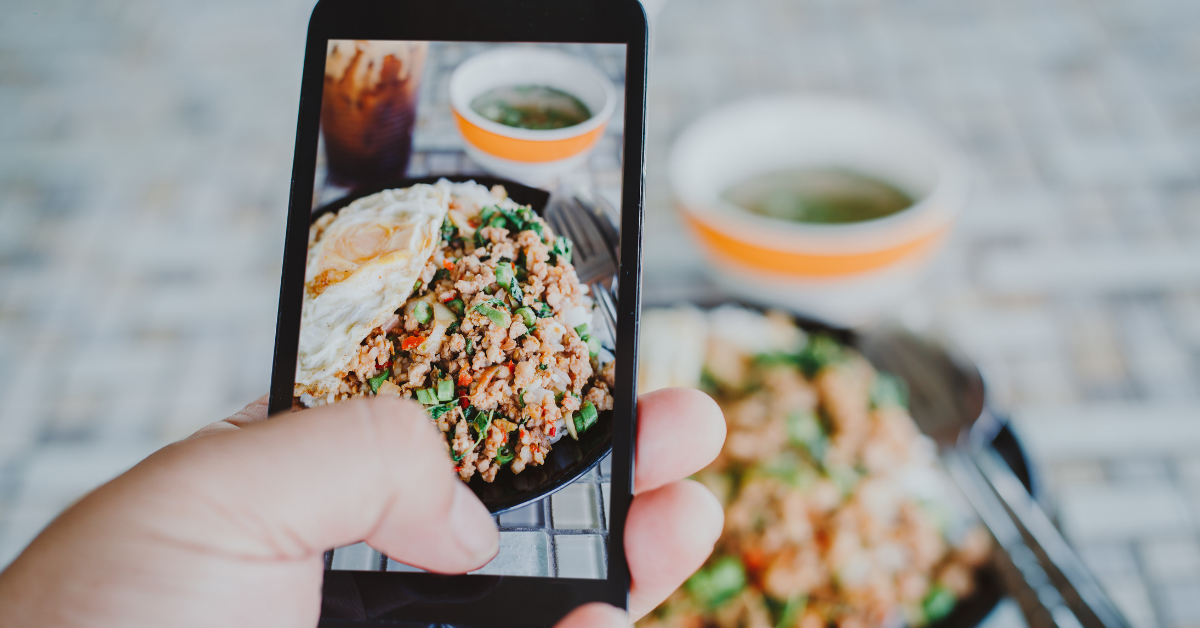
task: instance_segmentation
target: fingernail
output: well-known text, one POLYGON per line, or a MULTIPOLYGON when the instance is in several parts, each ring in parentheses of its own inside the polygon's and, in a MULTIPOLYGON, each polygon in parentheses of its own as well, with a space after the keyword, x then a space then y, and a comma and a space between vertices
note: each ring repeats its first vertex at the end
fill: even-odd
POLYGON ((615 628, 625 628, 630 625, 627 612, 607 604, 597 604, 599 608, 603 624, 615 628))
POLYGON ((556 625, 555 628, 626 628, 630 625, 628 614, 624 611, 608 604, 597 602, 593 602, 575 609, 556 625))
POLYGON ((481 564, 495 556, 498 551, 499 535, 496 525, 489 512, 466 485, 456 480, 454 500, 450 514, 450 526, 460 544, 472 558, 479 560, 481 564))

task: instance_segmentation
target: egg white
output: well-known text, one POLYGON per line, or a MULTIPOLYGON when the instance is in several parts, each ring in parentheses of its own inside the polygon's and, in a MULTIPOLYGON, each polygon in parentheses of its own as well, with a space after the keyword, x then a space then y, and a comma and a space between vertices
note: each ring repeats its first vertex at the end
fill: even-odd
POLYGON ((304 399, 318 400, 336 391, 362 341, 376 328, 384 324, 409 297, 417 280, 440 241, 439 229, 447 213, 449 196, 446 191, 430 185, 418 184, 409 188, 388 190, 356 200, 336 214, 322 217, 311 226, 307 261, 294 394, 304 399))

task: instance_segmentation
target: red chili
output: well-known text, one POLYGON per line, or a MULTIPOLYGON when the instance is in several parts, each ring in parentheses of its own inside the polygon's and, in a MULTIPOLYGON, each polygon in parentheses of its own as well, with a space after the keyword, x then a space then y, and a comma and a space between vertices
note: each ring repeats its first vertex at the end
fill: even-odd
POLYGON ((515 370, 515 363, 511 361, 510 361, 505 364, 505 365, 508 369, 511 375, 515 370))
POLYGON ((390 368, 391 365, 392 367, 393 361, 389 360, 384 363, 380 364, 379 364, 377 368, 381 370, 384 369, 390 368))
POLYGON ((468 408, 470 404, 469 399, 465 396, 464 396, 460 398, 460 406, 464 409, 468 408))
POLYGON ((447 303, 455 299, 455 295, 453 292, 448 292, 446 296, 443 297, 439 300, 443 303, 447 303))
POLYGON ((549 428, 549 436, 551 436, 552 437, 556 435, 556 426, 552 423, 549 428))
POLYGON ((408 351, 420 345, 426 339, 422 336, 407 336, 402 340, 401 347, 402 349, 408 351))
POLYGON ((466 387, 472 382, 472 378, 469 373, 464 370, 460 374, 458 378, 457 383, 459 387, 466 387))
POLYGON ((443 263, 443 267, 447 270, 453 270, 454 268, 454 264, 449 260, 444 260, 443 263))

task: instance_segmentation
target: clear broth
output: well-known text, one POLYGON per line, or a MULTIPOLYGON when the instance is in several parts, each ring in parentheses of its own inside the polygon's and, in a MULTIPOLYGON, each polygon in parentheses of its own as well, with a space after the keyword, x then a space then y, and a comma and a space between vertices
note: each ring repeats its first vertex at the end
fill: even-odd
POLYGON ((470 104, 472 110, 488 119, 511 127, 541 130, 559 129, 574 126, 588 120, 592 115, 587 106, 572 94, 551 87, 536 85, 519 85, 495 88, 475 97, 470 104))
POLYGON ((846 170, 830 168, 823 168, 786 170, 752 177, 730 187, 722 194, 725 199, 750 211, 773 218, 805 223, 838 224, 866 221, 892 215, 913 205, 914 200, 910 195, 894 185, 878 178, 846 170))

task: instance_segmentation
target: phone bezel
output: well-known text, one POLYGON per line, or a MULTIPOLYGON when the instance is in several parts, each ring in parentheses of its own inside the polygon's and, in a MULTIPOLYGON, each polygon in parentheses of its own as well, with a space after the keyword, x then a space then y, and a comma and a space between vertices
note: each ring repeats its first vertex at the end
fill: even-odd
POLYGON ((454 576, 421 573, 326 571, 321 625, 417 623, 443 623, 464 626, 549 626, 580 604, 599 600, 626 609, 630 579, 623 543, 626 516, 632 496, 636 438, 636 354, 640 300, 642 212, 644 188, 645 100, 648 36, 647 18, 638 0, 486 0, 440 0, 434 3, 411 0, 320 0, 311 14, 305 53, 290 196, 269 409, 272 414, 291 410, 310 216, 312 211, 320 113, 328 39, 351 39, 484 42, 609 43, 626 45, 626 67, 619 288, 617 366, 613 440, 607 580, 468 575, 454 576))

